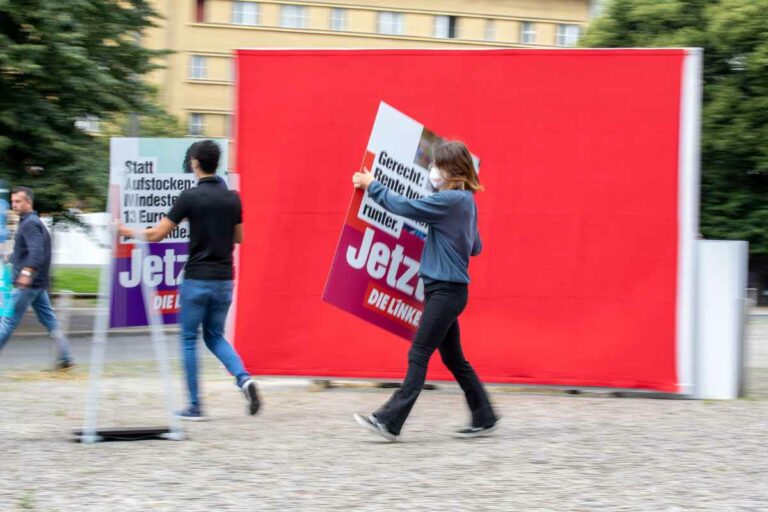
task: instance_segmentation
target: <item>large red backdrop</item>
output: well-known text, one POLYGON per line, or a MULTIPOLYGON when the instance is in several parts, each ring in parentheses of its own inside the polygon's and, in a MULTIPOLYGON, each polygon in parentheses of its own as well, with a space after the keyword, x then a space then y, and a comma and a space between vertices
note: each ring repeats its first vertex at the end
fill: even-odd
MULTIPOLYGON (((384 101, 441 134, 464 140, 481 161, 480 177, 487 190, 477 195, 484 252, 471 262, 470 302, 460 321, 466 355, 484 381, 676 390, 676 302, 678 267, 678 164, 683 50, 492 50, 488 51, 366 50, 238 50, 237 163, 244 203, 245 240, 241 249, 234 343, 250 371, 256 374, 352 377, 403 378, 408 342, 320 301, 352 191, 351 175, 360 165, 379 102, 384 101)), ((429 379, 451 379, 437 356, 432 361, 429 379)))

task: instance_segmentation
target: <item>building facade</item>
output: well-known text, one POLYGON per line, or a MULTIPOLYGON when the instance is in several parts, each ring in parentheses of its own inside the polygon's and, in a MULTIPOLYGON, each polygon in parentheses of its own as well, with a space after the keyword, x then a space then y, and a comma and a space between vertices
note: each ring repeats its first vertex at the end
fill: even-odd
POLYGON ((234 101, 235 70, 233 50, 240 48, 511 48, 549 48, 574 46, 600 4, 593 0, 436 0, 270 1, 190 0, 153 0, 154 6, 163 17, 158 26, 146 33, 145 44, 152 48, 173 50, 165 59, 165 67, 152 75, 151 80, 158 85, 165 108, 186 124, 189 135, 230 138, 234 101))

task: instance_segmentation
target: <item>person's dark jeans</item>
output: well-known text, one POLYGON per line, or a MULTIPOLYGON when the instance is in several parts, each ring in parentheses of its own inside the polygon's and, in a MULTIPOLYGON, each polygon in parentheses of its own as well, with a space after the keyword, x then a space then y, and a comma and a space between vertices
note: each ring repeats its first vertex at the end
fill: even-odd
POLYGON ((466 306, 468 297, 467 285, 458 283, 434 282, 425 287, 426 297, 425 306, 420 325, 408 354, 408 370, 403 384, 382 407, 373 414, 380 422, 384 423, 393 434, 399 435, 404 424, 424 385, 429 361, 434 351, 439 349, 444 364, 451 371, 463 390, 472 416, 472 427, 486 427, 494 424, 497 420, 487 394, 474 370, 464 356, 461 347, 458 317, 466 306))

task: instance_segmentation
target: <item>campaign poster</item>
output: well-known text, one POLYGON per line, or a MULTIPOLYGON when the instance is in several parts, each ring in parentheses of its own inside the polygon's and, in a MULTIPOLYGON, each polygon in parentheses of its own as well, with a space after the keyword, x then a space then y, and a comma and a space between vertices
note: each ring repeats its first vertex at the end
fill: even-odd
MULTIPOLYGON (((189 147, 197 139, 185 138, 112 138, 110 142, 110 191, 108 208, 112 216, 130 228, 141 229, 155 226, 171 208, 183 190, 196 186, 197 181, 185 159, 189 147)), ((148 324, 141 286, 148 286, 153 291, 151 308, 160 312, 165 325, 178 323, 179 301, 178 289, 183 277, 183 268, 188 256, 189 225, 185 220, 175 227, 163 241, 148 243, 145 251, 135 240, 117 237, 112 268, 109 324, 111 328, 143 326, 148 324)), ((213 139, 222 148, 218 174, 225 174, 228 145, 226 139, 213 139)))
MULTIPOLYGON (((391 213, 369 198, 367 191, 356 190, 353 195, 323 295, 323 300, 410 341, 419 325, 423 310, 424 286, 418 274, 422 251, 428 227, 424 224, 391 213)), ((419 122, 382 101, 379 106, 361 168, 368 168, 377 180, 395 193, 414 199, 435 193, 429 181, 429 169, 432 159, 432 146, 443 139, 419 122)))
POLYGON ((9 204, 6 198, 8 197, 9 190, 1 180, 0 183, 0 317, 10 314, 11 305, 10 300, 12 286, 10 264, 6 263, 6 244, 8 236, 6 214, 9 208, 9 204))

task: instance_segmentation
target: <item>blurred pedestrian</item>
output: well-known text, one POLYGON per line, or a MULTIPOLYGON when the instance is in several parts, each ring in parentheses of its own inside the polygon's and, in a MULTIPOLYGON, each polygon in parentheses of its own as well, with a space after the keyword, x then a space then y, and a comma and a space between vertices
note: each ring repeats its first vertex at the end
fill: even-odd
POLYGON ((4 346, 17 327, 27 309, 31 306, 37 314, 37 318, 46 328, 50 335, 56 342, 58 350, 58 357, 55 368, 61 370, 70 369, 74 364, 71 356, 69 342, 61 329, 50 302, 48 291, 50 281, 49 277, 52 255, 50 234, 33 208, 34 196, 33 191, 26 187, 18 187, 13 189, 11 197, 11 207, 20 217, 14 241, 14 248, 11 256, 13 288, 11 294, 12 312, 0 320, 0 349, 4 346))
POLYGON ((355 414, 354 418, 362 426, 391 441, 396 440, 424 385, 429 361, 434 351, 439 350, 443 362, 456 378, 464 393, 471 413, 471 425, 455 432, 456 437, 477 437, 487 435, 496 430, 498 419, 481 382, 462 352, 458 318, 467 304, 469 276, 468 272, 469 258, 480 253, 482 246, 477 227, 477 210, 473 194, 482 189, 469 151, 461 141, 450 141, 437 144, 433 150, 434 161, 430 168, 430 181, 437 193, 417 199, 410 199, 394 193, 375 179, 368 169, 353 174, 353 183, 356 188, 367 189, 369 198, 391 212, 427 224, 429 228, 422 256, 419 274, 424 283, 426 297, 421 321, 408 354, 408 368, 403 384, 384 405, 369 416, 355 414))
MULTIPOLYGON (((202 408, 199 396, 197 350, 198 330, 202 325, 203 339, 207 347, 222 363, 233 376, 248 401, 247 414, 255 415, 261 406, 256 383, 247 372, 239 356, 223 335, 227 314, 232 301, 234 283, 233 256, 234 244, 242 241, 242 209, 239 195, 227 189, 216 172, 220 157, 220 150, 217 144, 210 140, 195 142, 188 150, 190 168, 198 178, 198 185, 181 193, 167 215, 154 227, 143 230, 142 235, 149 243, 163 240, 183 219, 188 219, 190 228, 189 254, 184 271, 184 279, 180 287, 180 312, 182 356, 189 396, 189 406, 177 414, 182 419, 196 421, 207 419, 202 408)), ((129 238, 136 235, 133 229, 121 226, 118 233, 129 238)))

